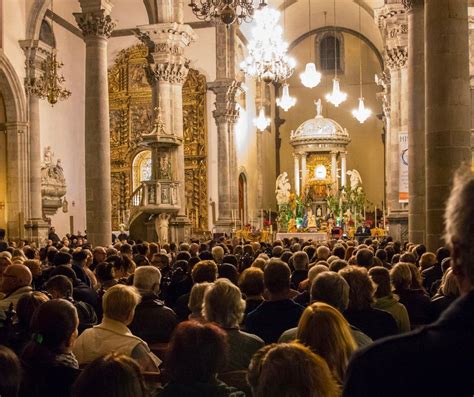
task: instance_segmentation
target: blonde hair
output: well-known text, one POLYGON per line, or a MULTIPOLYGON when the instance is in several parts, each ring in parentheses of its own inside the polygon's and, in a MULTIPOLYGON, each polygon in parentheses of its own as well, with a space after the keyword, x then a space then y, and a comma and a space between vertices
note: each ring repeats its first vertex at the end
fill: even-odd
POLYGON ((125 323, 130 319, 136 307, 141 302, 141 297, 138 291, 135 287, 117 284, 106 291, 103 297, 103 308, 104 316, 110 319, 125 323))
POLYGON ((374 302, 375 286, 370 278, 366 269, 355 266, 347 266, 339 271, 339 273, 346 281, 349 285, 350 288, 349 293, 349 309, 359 310, 363 310, 371 306, 374 302))
POLYGON ((439 286, 439 291, 445 296, 452 296, 457 297, 460 295, 459 286, 456 280, 456 278, 453 272, 452 268, 448 268, 446 272, 444 274, 442 278, 440 288, 439 286))
POLYGON ((422 255, 419 262, 419 263, 421 270, 422 271, 436 264, 437 259, 435 254, 431 252, 427 252, 423 254, 422 255))
POLYGON ((208 282, 203 282, 201 283, 194 284, 191 290, 188 303, 188 307, 192 314, 200 314, 202 310, 203 303, 204 297, 206 290, 213 284, 208 282))
POLYGON ((207 288, 204 296, 203 311, 203 315, 206 320, 210 322, 213 322, 225 328, 229 328, 238 327, 238 326, 242 319, 246 304, 242 297, 240 289, 227 279, 218 279, 214 284, 207 288))
POLYGON ((404 262, 400 262, 391 269, 390 274, 391 283, 395 289, 402 288, 407 288, 411 287, 412 275, 409 264, 404 262))
POLYGON ((340 312, 328 304, 320 302, 316 302, 307 307, 303 313, 298 325, 297 335, 297 339, 325 359, 335 378, 340 384, 343 381, 349 360, 357 346, 351 333, 349 324, 340 312))

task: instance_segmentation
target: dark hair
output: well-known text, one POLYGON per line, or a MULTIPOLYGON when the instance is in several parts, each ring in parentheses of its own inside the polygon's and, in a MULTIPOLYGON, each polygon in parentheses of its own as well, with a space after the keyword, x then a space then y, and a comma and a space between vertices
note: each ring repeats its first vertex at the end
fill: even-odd
POLYGON ((99 282, 104 283, 102 282, 110 281, 114 279, 114 267, 112 263, 108 262, 102 262, 97 265, 95 269, 95 273, 99 282))
POLYGON ((149 247, 148 243, 141 243, 136 245, 136 249, 139 255, 144 255, 144 256, 148 253, 149 249, 149 247))
POLYGON ((346 250, 341 244, 337 244, 334 248, 333 251, 333 255, 337 256, 338 258, 342 260, 345 258, 345 254, 346 250))
POLYGON ((98 395, 104 395, 118 397, 141 397, 146 395, 143 377, 138 364, 131 358, 125 355, 121 355, 113 353, 96 359, 88 365, 77 379, 72 388, 72 397, 80 397, 98 395))
POLYGON ((438 262, 440 265, 444 259, 450 257, 450 251, 449 249, 445 247, 440 247, 436 252, 437 263, 438 262))
POLYGON ((259 295, 263 294, 264 290, 263 271, 256 267, 251 267, 246 269, 241 273, 239 281, 239 286, 243 294, 247 296, 252 296, 259 295))
POLYGON ((2 228, 0 228, 0 240, 4 240, 6 232, 6 230, 2 228))
POLYGON ((189 261, 191 258, 191 254, 189 252, 185 251, 182 251, 178 252, 175 259, 176 261, 180 260, 189 261))
POLYGON ((37 251, 33 248, 29 247, 25 247, 23 250, 24 253, 26 258, 30 260, 31 260, 35 259, 36 253, 37 251))
POLYGON ((71 267, 64 265, 62 265, 57 267, 50 273, 50 278, 58 275, 62 275, 65 276, 70 279, 74 286, 77 282, 77 277, 75 272, 71 267))
POLYGON ((54 255, 53 265, 56 266, 66 265, 70 263, 72 259, 72 257, 70 254, 63 252, 57 252, 55 256, 54 255))
POLYGON ((62 353, 72 334, 76 331, 78 324, 77 310, 72 303, 63 299, 53 299, 42 304, 38 307, 33 316, 30 329, 32 334, 32 340, 26 345, 21 358, 28 366, 40 368, 45 364, 49 364, 53 362, 56 355, 62 353))
POLYGON ((132 252, 132 246, 129 244, 123 244, 120 246, 120 250, 119 250, 121 254, 131 254, 132 252))
POLYGON ((73 260, 77 262, 81 262, 87 259, 87 252, 83 250, 81 250, 73 252, 72 257, 73 260))
POLYGON ((369 275, 372 280, 377 286, 375 293, 375 298, 382 298, 391 294, 391 290, 390 273, 386 268, 380 266, 376 266, 369 270, 369 275))
POLYGON ((346 260, 338 259, 333 261, 332 261, 329 266, 329 270, 337 273, 340 270, 344 268, 349 265, 347 261, 346 260))
MULTIPOLYGON (((144 255, 139 254, 134 256, 133 260, 135 263, 137 267, 150 265, 150 263, 147 257, 144 255)), ((124 262, 125 264, 125 261, 124 262)))
POLYGON ((217 277, 217 267, 216 263, 212 260, 202 260, 196 264, 193 268, 191 274, 194 283, 209 282, 214 282, 217 277))
POLYGON ((231 264, 225 263, 218 267, 218 278, 224 278, 229 280, 235 285, 239 284, 238 283, 239 274, 235 266, 231 264))
POLYGON ((236 269, 238 266, 238 260, 236 256, 232 254, 225 254, 223 258, 222 263, 227 264, 225 263, 230 264, 234 266, 236 269))
POLYGON ((387 258, 387 252, 383 249, 378 249, 375 254, 375 257, 379 259, 383 262, 386 262, 387 258))
POLYGON ((18 301, 16 308, 16 311, 19 325, 27 329, 29 328, 31 320, 35 312, 40 305, 45 302, 49 300, 48 296, 41 292, 37 291, 33 291, 22 295, 18 301))
POLYGON ((371 250, 363 248, 363 249, 358 250, 356 256, 356 261, 359 266, 369 269, 373 264, 373 258, 374 256, 371 250))
POLYGON ((69 278, 63 275, 57 275, 50 278, 47 282, 45 286, 46 290, 49 292, 52 290, 59 292, 63 298, 67 299, 72 297, 73 291, 73 287, 72 283, 69 278))
POLYGON ((176 328, 171 339, 165 362, 165 367, 173 381, 184 384, 192 384, 200 382, 205 383, 211 381, 219 371, 224 368, 226 361, 228 349, 227 338, 225 332, 215 325, 210 323, 204 324, 193 321, 186 321, 180 323, 176 328))
POLYGON ((0 376, 0 396, 5 397, 17 397, 21 380, 21 369, 20 362, 14 352, 5 346, 0 345, 0 372, 3 376, 0 376))
POLYGON ((58 254, 58 250, 54 247, 50 247, 47 249, 47 253, 46 256, 49 263, 53 263, 56 255, 58 254))
POLYGON ((266 287, 270 293, 278 293, 290 288, 290 269, 288 265, 280 259, 272 258, 268 263, 265 268, 264 273, 264 283, 266 287))

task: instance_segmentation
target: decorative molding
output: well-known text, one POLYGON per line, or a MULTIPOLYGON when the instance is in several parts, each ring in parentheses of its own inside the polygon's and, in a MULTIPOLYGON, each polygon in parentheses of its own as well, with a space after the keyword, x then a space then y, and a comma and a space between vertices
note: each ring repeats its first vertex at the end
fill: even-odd
POLYGON ((217 80, 211 83, 208 83, 208 89, 212 91, 216 96, 215 106, 216 108, 212 113, 218 124, 223 123, 235 123, 239 116, 239 110, 237 107, 237 97, 240 93, 242 89, 241 86, 241 82, 234 80, 217 80))
POLYGON ((78 13, 73 14, 80 29, 81 29, 85 39, 89 37, 98 37, 107 39, 111 36, 112 32, 116 25, 116 22, 112 19, 110 15, 105 13, 105 10, 101 10, 96 12, 78 13))
POLYGON ((390 70, 394 70, 402 68, 407 65, 408 55, 408 47, 395 47, 397 48, 387 49, 385 55, 385 59, 386 65, 390 70))

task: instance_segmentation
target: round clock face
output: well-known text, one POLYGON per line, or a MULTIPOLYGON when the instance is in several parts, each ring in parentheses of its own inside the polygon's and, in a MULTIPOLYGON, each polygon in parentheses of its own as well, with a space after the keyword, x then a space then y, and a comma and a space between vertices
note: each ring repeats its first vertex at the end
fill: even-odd
POLYGON ((317 165, 315 169, 315 178, 318 180, 323 180, 326 178, 327 172, 326 167, 323 165, 317 165))

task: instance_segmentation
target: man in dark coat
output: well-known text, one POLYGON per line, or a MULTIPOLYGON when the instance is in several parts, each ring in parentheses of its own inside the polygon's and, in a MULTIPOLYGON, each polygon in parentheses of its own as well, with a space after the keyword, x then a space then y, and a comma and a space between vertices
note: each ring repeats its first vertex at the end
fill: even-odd
POLYGON ((457 173, 453 190, 448 201, 445 215, 446 229, 445 238, 451 252, 453 273, 456 277, 462 296, 445 311, 437 322, 413 332, 396 337, 388 338, 375 343, 367 348, 355 353, 348 367, 343 393, 343 397, 408 396, 424 397, 441 396, 472 397, 474 393, 474 247, 474 186, 474 174, 468 169, 463 169, 457 173))

